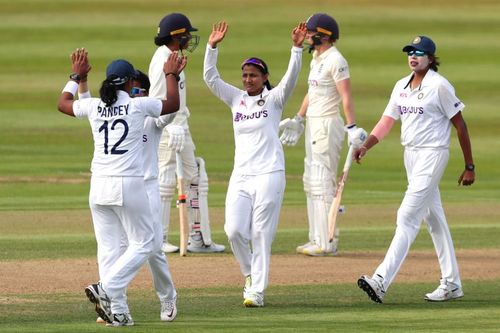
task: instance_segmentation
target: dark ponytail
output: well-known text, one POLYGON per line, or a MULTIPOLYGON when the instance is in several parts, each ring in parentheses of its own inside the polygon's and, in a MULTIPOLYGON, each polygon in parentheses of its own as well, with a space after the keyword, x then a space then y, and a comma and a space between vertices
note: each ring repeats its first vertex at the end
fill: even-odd
POLYGON ((113 79, 116 78, 112 76, 103 81, 101 87, 99 91, 101 100, 104 102, 107 107, 108 107, 115 103, 118 99, 117 92, 123 85, 119 86, 117 86, 113 84, 113 79))
POLYGON ((438 72, 438 67, 440 64, 439 58, 433 54, 430 54, 429 57, 432 62, 431 61, 430 67, 433 71, 438 72))

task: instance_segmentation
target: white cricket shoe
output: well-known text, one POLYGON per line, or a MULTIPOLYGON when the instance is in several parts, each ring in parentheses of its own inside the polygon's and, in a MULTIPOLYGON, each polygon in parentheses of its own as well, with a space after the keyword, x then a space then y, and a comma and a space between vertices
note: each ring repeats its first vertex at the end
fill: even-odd
POLYGON ((243 303, 245 307, 263 307, 264 305, 264 297, 263 293, 257 292, 249 292, 245 298, 243 303))
POLYGON ((166 253, 175 253, 179 252, 179 247, 176 246, 170 243, 166 242, 162 244, 162 251, 166 253))
POLYGON ((95 310, 98 315, 104 320, 108 323, 113 323, 113 318, 111 310, 110 300, 102 287, 101 283, 100 283, 90 285, 85 288, 85 292, 87 297, 89 301, 95 304, 95 310))
POLYGON ((188 243, 187 250, 188 252, 197 253, 217 253, 224 252, 225 248, 225 246, 223 245, 217 244, 213 242, 209 245, 205 245, 203 241, 204 240, 194 240, 191 238, 188 243))
POLYGON ((160 317, 161 321, 166 321, 170 322, 174 320, 177 314, 176 299, 176 298, 172 299, 168 299, 161 301, 161 308, 160 317))
POLYGON ((304 254, 303 252, 305 248, 306 248, 314 244, 315 243, 310 241, 302 245, 297 246, 296 249, 296 253, 300 254, 304 254))
POLYGON ((304 254, 310 256, 320 257, 327 256, 334 256, 337 254, 337 250, 334 246, 331 251, 325 251, 319 246, 315 244, 313 244, 303 249, 302 254, 304 254))
POLYGON ((130 314, 131 313, 124 313, 122 314, 114 314, 113 316, 113 320, 111 323, 107 323, 106 326, 120 327, 121 326, 134 326, 134 322, 130 314))
POLYGON ((358 279, 357 283, 360 288, 367 293, 371 300, 378 303, 382 303, 385 295, 385 291, 381 282, 378 280, 365 275, 363 275, 358 279))
POLYGON ((424 298, 424 299, 428 301, 439 302, 460 298, 464 296, 462 289, 454 284, 446 281, 445 279, 440 279, 440 285, 431 293, 427 293, 424 298))
POLYGON ((251 275, 249 275, 245 277, 245 284, 243 290, 243 298, 246 299, 250 294, 249 290, 250 290, 252 283, 251 275))

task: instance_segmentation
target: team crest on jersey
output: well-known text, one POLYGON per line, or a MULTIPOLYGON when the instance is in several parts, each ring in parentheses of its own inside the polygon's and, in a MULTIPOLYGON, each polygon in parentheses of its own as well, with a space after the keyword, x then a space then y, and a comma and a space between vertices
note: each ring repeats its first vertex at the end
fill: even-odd
POLYGON ((257 102, 257 103, 259 106, 263 106, 265 102, 263 99, 259 99, 257 102))
POLYGON ((419 93, 417 97, 418 99, 422 99, 424 96, 424 94, 423 93, 419 93))

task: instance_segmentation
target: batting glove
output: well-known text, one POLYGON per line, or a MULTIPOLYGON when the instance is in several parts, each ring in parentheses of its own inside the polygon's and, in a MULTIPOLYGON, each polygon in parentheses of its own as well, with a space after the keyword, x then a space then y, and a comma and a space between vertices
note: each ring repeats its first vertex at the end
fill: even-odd
POLYGON ((183 127, 179 125, 170 124, 165 127, 169 135, 168 147, 173 150, 177 152, 181 152, 182 151, 184 147, 185 137, 185 132, 183 127))
POLYGON ((363 144, 367 138, 367 132, 362 128, 357 128, 356 124, 352 124, 354 125, 346 126, 346 130, 348 135, 348 143, 349 145, 353 145, 354 148, 358 148, 363 145, 363 144))
POLYGON ((297 143, 301 136, 304 130, 304 118, 298 115, 296 115, 293 119, 287 118, 281 121, 278 129, 283 131, 280 137, 280 141, 281 141, 283 145, 293 146, 297 143))

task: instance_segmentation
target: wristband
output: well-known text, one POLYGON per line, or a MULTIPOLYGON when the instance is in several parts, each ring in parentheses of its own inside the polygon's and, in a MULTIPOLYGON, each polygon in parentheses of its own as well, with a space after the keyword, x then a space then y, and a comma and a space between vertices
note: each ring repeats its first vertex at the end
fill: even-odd
POLYGON ((356 129, 355 128, 357 127, 356 123, 352 123, 354 124, 347 125, 345 126, 346 130, 356 129))
POLYGON ((177 74, 173 72, 167 72, 169 73, 165 73, 165 77, 170 76, 168 75, 173 75, 178 83, 180 80, 180 76, 177 74))
POLYGON ((62 93, 67 92, 71 93, 74 97, 75 96, 78 89, 78 83, 72 80, 71 80, 67 82, 67 83, 62 91, 62 93))
POLYGON ((473 164, 466 164, 465 167, 466 170, 471 171, 475 171, 475 165, 473 164))

